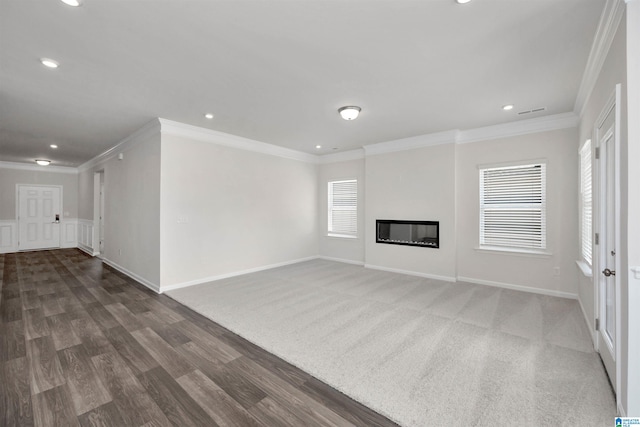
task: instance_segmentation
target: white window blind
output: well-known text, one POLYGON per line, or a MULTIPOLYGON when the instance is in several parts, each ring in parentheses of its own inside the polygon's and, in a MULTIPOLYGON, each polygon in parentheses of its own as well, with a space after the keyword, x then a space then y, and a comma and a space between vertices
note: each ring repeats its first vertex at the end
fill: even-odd
POLYGON ((581 198, 581 210, 580 214, 581 234, 581 252, 583 260, 589 265, 592 265, 592 169, 591 146, 591 141, 587 140, 580 152, 580 176, 581 198))
POLYGON ((328 231, 329 235, 348 237, 356 237, 357 233, 357 180, 344 180, 342 181, 333 181, 328 183, 328 231))
POLYGON ((528 249, 535 250, 546 249, 546 165, 542 163, 504 167, 480 169, 480 246, 486 246, 528 249))

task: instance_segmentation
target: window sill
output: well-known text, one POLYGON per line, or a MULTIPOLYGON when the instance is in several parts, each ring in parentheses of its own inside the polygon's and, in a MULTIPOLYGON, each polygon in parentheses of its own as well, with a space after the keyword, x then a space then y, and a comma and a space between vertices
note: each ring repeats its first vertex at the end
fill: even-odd
POLYGON ((588 265, 585 261, 579 260, 581 261, 576 261, 576 263, 584 276, 590 278, 592 277, 592 269, 590 265, 588 265))
POLYGON ((547 258, 552 256, 553 254, 549 252, 542 250, 533 250, 517 248, 513 248, 492 246, 482 246, 474 248, 477 251, 505 255, 527 256, 532 257, 547 258))
POLYGON ((327 237, 333 238, 346 239, 356 239, 359 237, 351 235, 335 234, 330 234, 332 233, 328 234, 327 233, 327 237))

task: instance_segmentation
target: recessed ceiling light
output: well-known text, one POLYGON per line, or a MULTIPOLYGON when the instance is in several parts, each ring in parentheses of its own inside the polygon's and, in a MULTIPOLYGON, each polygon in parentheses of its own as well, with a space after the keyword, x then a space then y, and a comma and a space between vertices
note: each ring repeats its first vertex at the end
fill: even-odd
POLYGON ((320 145, 316 145, 315 147, 316 149, 320 149, 323 147, 320 145))
POLYGON ((48 58, 41 58, 40 61, 46 67, 54 69, 59 67, 59 63, 56 61, 52 59, 48 58))
POLYGON ((213 119, 214 118, 214 114, 210 113, 206 113, 208 114, 205 114, 205 118, 209 119, 213 119))
POLYGON ((461 4, 465 4, 470 2, 472 0, 456 0, 456 3, 461 4))
POLYGON ((51 162, 50 160, 37 159, 36 162, 39 165, 44 166, 48 166, 51 162))
POLYGON ((504 111, 508 111, 513 109, 514 107, 515 106, 511 104, 507 104, 507 105, 502 106, 502 108, 504 111))
POLYGON ((56 144, 52 144, 51 143, 50 148, 55 149, 59 148, 58 147, 56 144))
POLYGON ((77 7, 81 5, 81 1, 79 0, 60 0, 64 3, 68 5, 73 7, 77 7))
POLYGON ((361 111, 361 108, 357 106, 345 106, 338 109, 339 113, 344 120, 352 120, 356 119, 361 111))

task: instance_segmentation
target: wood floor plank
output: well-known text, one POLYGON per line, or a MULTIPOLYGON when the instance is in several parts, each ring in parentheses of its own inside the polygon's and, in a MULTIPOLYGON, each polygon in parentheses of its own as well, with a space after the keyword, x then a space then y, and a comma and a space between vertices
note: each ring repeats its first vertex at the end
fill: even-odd
POLYGON ((5 361, 26 356, 25 338, 24 327, 24 322, 20 320, 4 323, 0 323, 0 361, 5 361))
POLYGON ((179 377, 196 369, 179 354, 165 341, 152 330, 148 327, 131 332, 131 335, 158 361, 161 366, 175 378, 179 377))
POLYGON ((171 424, 164 414, 151 398, 120 356, 114 353, 106 353, 90 358, 98 374, 111 394, 125 425, 142 425, 149 422, 153 422, 161 426, 170 426, 171 424))
POLYGON ((72 402, 65 384, 37 394, 33 396, 34 421, 34 425, 38 427, 65 426, 73 427, 80 426, 73 410, 72 402))
POLYGON ((32 395, 54 388, 65 383, 65 381, 62 370, 54 345, 52 338, 49 336, 45 336, 26 341, 27 357, 29 367, 31 391, 32 395))
POLYGON ((140 302, 143 304, 151 310, 152 310, 156 313, 168 323, 172 323, 179 322, 185 318, 154 298, 147 298, 140 302))
POLYGON ((153 399, 173 424, 181 426, 218 426, 213 420, 165 370, 161 367, 157 367, 147 372, 138 375, 139 380, 153 399))
POLYGON ((176 348, 179 353, 187 359, 228 394, 241 405, 245 408, 250 408, 267 396, 267 394, 257 386, 233 369, 229 369, 221 362, 207 354, 207 352, 194 343, 191 342, 176 348))
POLYGON ((102 304, 98 303, 93 304, 89 304, 86 306, 86 310, 100 328, 104 330, 112 328, 121 325, 102 304))
POLYGON ((58 354, 75 410, 76 415, 80 415, 88 411, 96 408, 111 401, 111 396, 98 376, 90 360, 90 356, 86 350, 82 345, 66 348, 58 352, 58 354))
POLYGON ((119 410, 114 402, 110 402, 106 404, 85 413, 78 417, 79 422, 82 427, 121 427, 126 425, 124 420, 120 414, 119 410))
POLYGON ((104 331, 105 336, 136 375, 159 366, 158 361, 152 357, 146 349, 127 331, 121 326, 104 331))
POLYGON ((11 322, 23 319, 22 318, 22 302, 20 297, 7 299, 4 298, 0 299, 0 322, 11 322))
POLYGON ((81 344, 81 340, 75 333, 71 325, 70 317, 67 313, 63 313, 47 317, 47 320, 56 351, 57 350, 81 344))
POLYGON ((117 303, 104 306, 122 326, 129 331, 140 329, 144 326, 137 318, 134 314, 129 311, 122 303, 117 303))
POLYGON ((209 378, 200 371, 196 370, 177 379, 177 381, 182 387, 207 413, 218 425, 228 427, 257 427, 261 426, 257 419, 218 386, 209 378))
POLYGON ((189 337, 184 334, 178 329, 173 326, 175 324, 170 324, 166 325, 155 325, 150 328, 159 335, 166 342, 173 347, 176 347, 191 341, 189 337))
POLYGON ((80 338, 82 344, 85 348, 90 356, 94 356, 112 350, 113 348, 108 340, 92 318, 83 318, 79 319, 75 319, 71 321, 71 326, 76 335, 80 338))
POLYGON ((100 287, 90 287, 86 289, 94 296, 94 297, 100 304, 105 305, 113 304, 121 301, 110 294, 100 287))
POLYGON ((242 355, 242 354, 216 337, 211 334, 206 332, 189 321, 183 321, 172 324, 173 326, 179 330, 212 356, 224 363, 229 362, 242 355))
POLYGON ((0 425, 7 427, 24 427, 33 426, 33 413, 29 379, 28 364, 26 357, 15 358, 0 364, 0 425))
POLYGON ((22 292, 22 304, 23 310, 37 309, 41 307, 41 301, 38 295, 36 290, 28 290, 22 292))
POLYGON ((226 365, 231 368, 263 390, 275 401, 281 405, 286 406, 288 410, 307 423, 316 423, 323 426, 352 426, 354 425, 333 411, 307 395, 299 393, 296 387, 278 377, 268 370, 251 360, 245 357, 240 357, 226 365))
POLYGON ((43 310, 41 306, 36 308, 27 310, 24 311, 24 322, 25 338, 28 340, 44 336, 50 335, 50 329, 43 310))
POLYGON ((43 309, 45 316, 50 316, 64 313, 65 311, 55 293, 52 293, 47 295, 40 295, 41 305, 43 309))
POLYGON ((248 412, 257 419, 259 420, 262 425, 267 426, 294 427, 308 425, 305 421, 300 419, 286 408, 277 402, 270 398, 266 398, 254 406, 248 409, 248 412))

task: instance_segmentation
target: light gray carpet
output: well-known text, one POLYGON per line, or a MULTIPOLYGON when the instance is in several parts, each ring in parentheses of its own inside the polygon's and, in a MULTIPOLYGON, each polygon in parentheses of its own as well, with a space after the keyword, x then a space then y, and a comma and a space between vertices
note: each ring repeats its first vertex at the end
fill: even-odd
POLYGON ((357 266, 322 260, 316 260, 167 292, 170 296, 274 354, 284 359, 404 426, 499 425, 549 426, 610 426, 616 414, 614 398, 598 356, 593 350, 586 325, 577 301, 465 283, 450 283, 367 269, 357 266))

